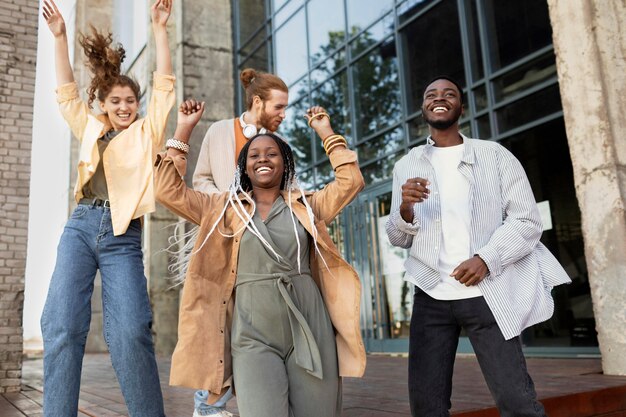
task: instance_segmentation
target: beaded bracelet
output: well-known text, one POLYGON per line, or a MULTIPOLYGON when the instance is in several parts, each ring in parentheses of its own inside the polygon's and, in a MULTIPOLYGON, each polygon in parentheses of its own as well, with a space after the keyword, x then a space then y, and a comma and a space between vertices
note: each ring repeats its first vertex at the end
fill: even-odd
POLYGON ((178 150, 186 154, 189 152, 190 148, 189 144, 181 141, 174 138, 171 138, 166 141, 166 149, 173 148, 178 150))

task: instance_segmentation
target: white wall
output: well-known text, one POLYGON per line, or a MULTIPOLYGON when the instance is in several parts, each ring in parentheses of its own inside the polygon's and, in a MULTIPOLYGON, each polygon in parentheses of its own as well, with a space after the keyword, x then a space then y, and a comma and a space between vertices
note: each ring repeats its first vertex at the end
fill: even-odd
MULTIPOLYGON (((56 78, 54 70, 54 47, 53 38, 40 12, 34 106, 29 221, 27 257, 26 264, 25 295, 23 321, 25 349, 41 349, 41 332, 39 322, 56 257, 56 248, 68 215, 68 203, 73 185, 69 185, 70 162, 70 145, 71 135, 69 129, 59 113, 55 96, 56 78)), ((71 56, 73 55, 74 25, 76 6, 76 0, 55 0, 66 22, 71 56)))

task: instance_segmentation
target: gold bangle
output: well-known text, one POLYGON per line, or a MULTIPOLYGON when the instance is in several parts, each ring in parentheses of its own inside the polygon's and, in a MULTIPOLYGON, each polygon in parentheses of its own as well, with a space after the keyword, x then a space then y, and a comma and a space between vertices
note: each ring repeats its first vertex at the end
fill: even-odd
POLYGON ((313 120, 319 118, 323 117, 327 117, 329 120, 330 122, 330 116, 325 112, 320 112, 311 116, 308 122, 308 126, 312 128, 311 124, 313 120))
POLYGON ((332 134, 322 139, 323 144, 324 143, 326 143, 328 141, 338 137, 342 137, 341 135, 337 134, 332 134))
POLYGON ((340 135, 331 135, 322 141, 324 147, 328 147, 326 146, 330 143, 332 143, 338 140, 346 140, 340 135))
POLYGON ((323 146, 325 150, 329 148, 331 146, 337 143, 342 143, 347 144, 347 141, 342 137, 337 137, 325 142, 324 142, 323 146))
POLYGON ((344 142, 339 142, 335 143, 332 145, 327 149, 326 150, 327 155, 331 155, 330 154, 335 147, 342 145, 346 148, 347 148, 347 142, 343 141, 344 142))

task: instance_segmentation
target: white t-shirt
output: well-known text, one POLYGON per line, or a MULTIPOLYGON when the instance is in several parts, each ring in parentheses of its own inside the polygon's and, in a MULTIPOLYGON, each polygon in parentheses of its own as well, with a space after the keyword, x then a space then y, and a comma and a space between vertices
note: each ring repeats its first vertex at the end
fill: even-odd
POLYGON ((442 237, 442 242, 439 254, 439 268, 442 280, 434 287, 426 291, 431 297, 441 300, 452 300, 463 299, 481 296, 481 292, 477 286, 468 287, 458 282, 455 278, 450 276, 451 272, 462 262, 470 258, 470 238, 471 224, 469 200, 469 181, 458 169, 464 150, 464 144, 447 147, 433 147, 430 160, 435 172, 435 180, 440 199, 441 215, 440 221, 442 237))

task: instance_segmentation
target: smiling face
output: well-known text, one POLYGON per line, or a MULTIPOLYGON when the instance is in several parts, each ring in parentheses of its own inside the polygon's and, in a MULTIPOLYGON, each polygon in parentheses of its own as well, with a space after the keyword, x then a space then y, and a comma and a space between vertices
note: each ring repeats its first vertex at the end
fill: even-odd
POLYGON ((139 105, 138 98, 130 87, 117 85, 111 89, 104 102, 100 102, 100 107, 108 116, 114 130, 123 130, 129 127, 136 119, 139 105))
POLYGON ((284 162, 281 152, 275 140, 268 136, 258 136, 249 145, 246 162, 246 173, 249 178, 253 188, 260 188, 267 189, 276 188, 280 189, 285 169, 284 162))
POLYGON ((448 80, 444 79, 439 79, 431 83, 425 90, 424 95, 422 108, 423 116, 427 124, 436 129, 443 130, 447 129, 456 125, 463 112, 461 94, 455 84, 448 80))
POLYGON ((257 96, 254 101, 254 104, 257 108, 258 120, 260 125, 271 132, 275 133, 286 116, 285 111, 288 104, 288 93, 277 89, 270 90, 270 95, 268 99, 263 101, 257 96))

